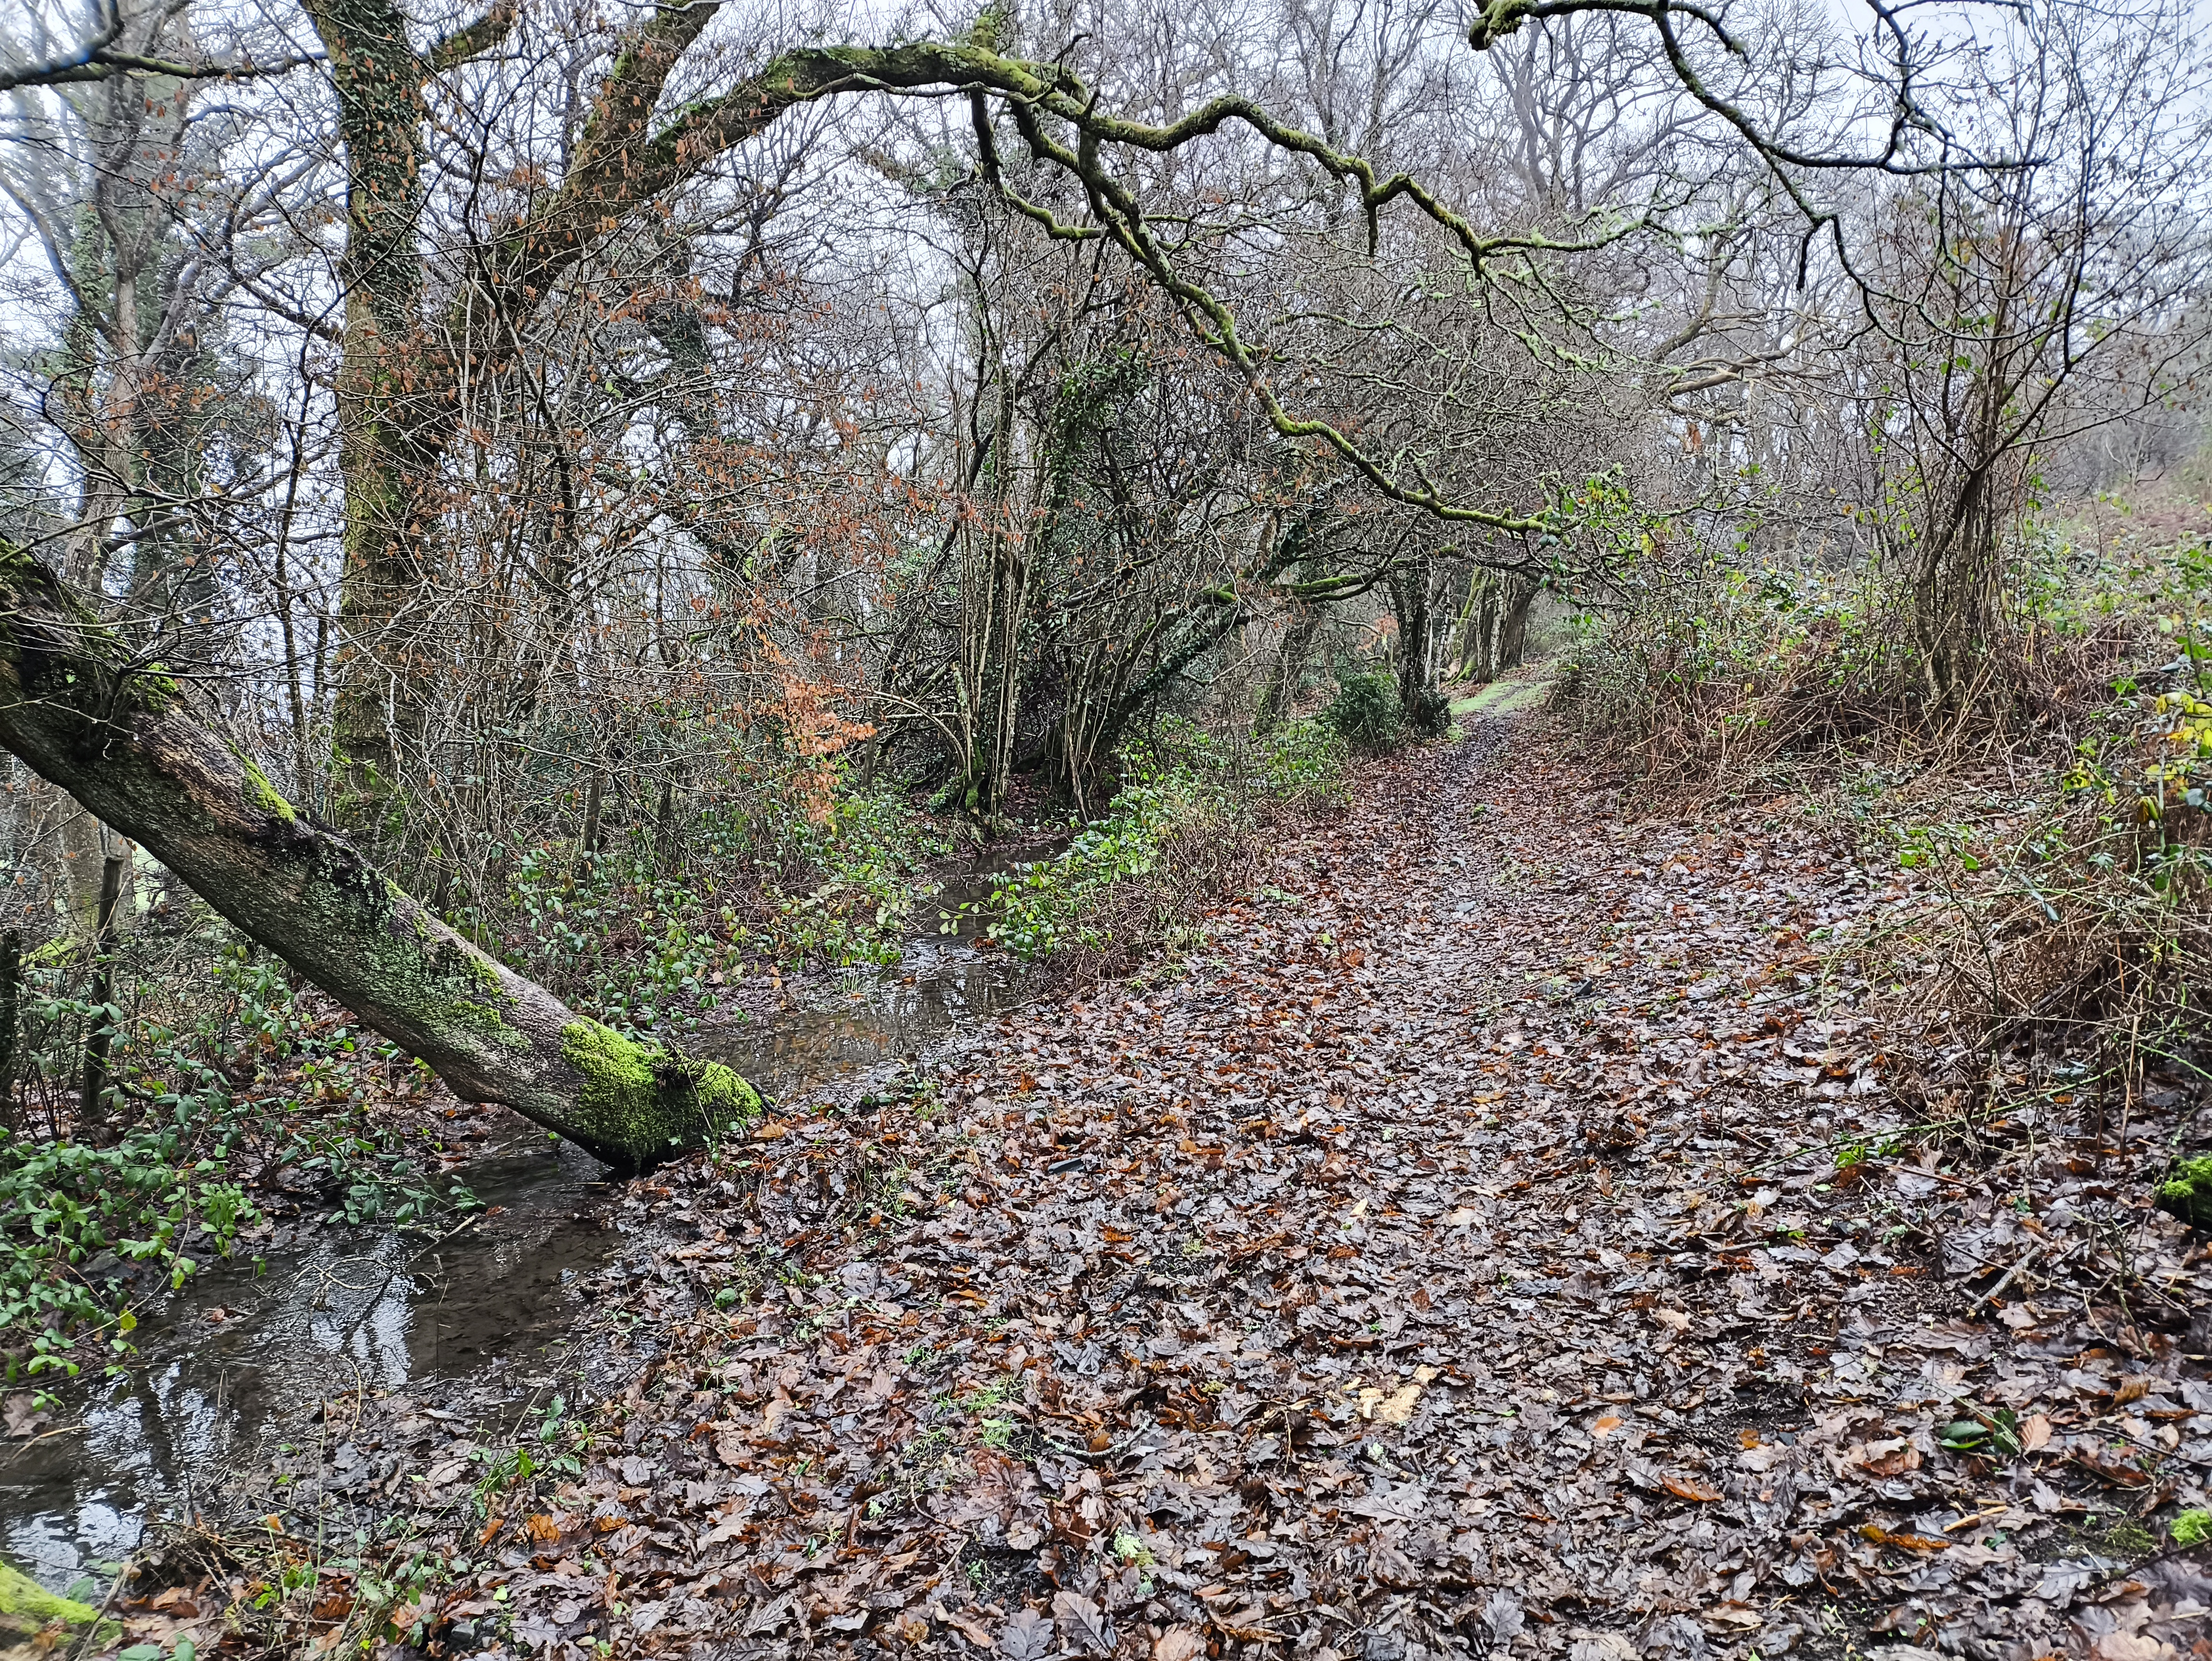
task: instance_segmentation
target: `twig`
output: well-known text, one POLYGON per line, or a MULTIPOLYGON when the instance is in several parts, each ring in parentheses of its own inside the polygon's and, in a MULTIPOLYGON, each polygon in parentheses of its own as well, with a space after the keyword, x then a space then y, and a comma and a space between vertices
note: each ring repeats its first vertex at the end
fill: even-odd
POLYGON ((47 1439, 84 1430, 88 1427, 84 1423, 59 1427, 42 1432, 26 1439, 18 1449, 11 1450, 10 1459, 18 1452, 47 1439))
POLYGON ((2045 1244, 2040 1241, 2033 1244, 1996 1283, 1976 1299, 1966 1309, 1964 1318, 1972 1319, 1982 1307, 2002 1293, 2044 1249, 2045 1244))
POLYGON ((88 1648, 98 1640, 100 1628, 106 1618, 117 1593, 131 1572, 133 1563, 127 1561, 119 1566, 100 1608, 74 1652, 73 1661, 82 1661, 88 1648))

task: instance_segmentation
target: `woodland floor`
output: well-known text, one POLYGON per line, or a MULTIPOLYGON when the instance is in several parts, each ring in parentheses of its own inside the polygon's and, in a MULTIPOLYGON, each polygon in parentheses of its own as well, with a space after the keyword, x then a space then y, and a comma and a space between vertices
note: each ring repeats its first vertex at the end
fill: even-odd
MULTIPOLYGON (((634 1186, 631 1201, 681 1244, 633 1294, 658 1322, 658 1357, 600 1414, 582 1470, 486 1524, 467 1507, 467 1445, 422 1456, 420 1515, 469 1567, 398 1621, 436 1653, 829 1654, 1296 1658, 1839 1656, 1908 1646, 1985 1658, 2212 1656, 2212 1550, 2166 1548, 2162 1520, 2200 1505, 2212 1459, 2212 1264, 2148 1195, 2201 1097, 2157 1078, 2118 1135, 2069 1134, 2065 1097, 1996 1086, 1972 1113, 1897 1089, 1879 1031, 1829 988, 1808 937, 1900 900, 1836 824, 1789 800, 1614 820, 1593 807, 1608 781, 1527 721, 1479 716, 1465 740, 1378 765, 1346 813, 1280 837, 1186 970, 1030 1007, 969 1036, 892 1103, 787 1119, 750 1145, 634 1186)), ((174 1635, 200 1611, 189 1596, 137 1622, 137 1637, 174 1635)))

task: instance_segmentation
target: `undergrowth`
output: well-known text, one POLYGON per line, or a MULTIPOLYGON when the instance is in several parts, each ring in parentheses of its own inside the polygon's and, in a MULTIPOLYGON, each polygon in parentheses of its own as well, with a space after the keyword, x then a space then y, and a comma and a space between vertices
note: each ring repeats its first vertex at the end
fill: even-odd
POLYGON ((653 838, 644 835, 586 856, 551 842, 520 851, 501 908, 461 908, 450 916, 454 926, 580 1011, 622 1029, 680 1035, 694 1031, 719 1003, 725 986, 756 964, 848 966, 894 961, 927 865, 954 850, 948 834, 890 793, 855 793, 837 798, 819 818, 780 819, 769 831, 757 813, 727 806, 712 809, 687 827, 682 868, 671 869, 653 838))
POLYGON ((1172 939, 1208 901, 1231 888, 1244 861, 1243 838, 1266 813, 1288 806, 1316 804, 1340 795, 1347 745, 1322 720, 1289 722, 1258 743, 1224 739, 1184 720, 1163 721, 1156 733, 1121 756, 1122 784, 1105 817, 1073 824, 1067 846, 1050 858, 1018 865, 999 879, 988 903, 987 937, 1025 960, 1071 952, 1090 958, 1091 968, 1123 962, 1144 943, 1172 939))
POLYGON ((265 1220, 253 1192, 275 1185, 307 1195, 333 1222, 408 1224, 474 1201, 464 1187, 434 1182, 395 1125, 371 1107, 424 1090, 428 1075, 381 1040, 345 1022, 323 1001, 298 994, 283 970, 211 924, 181 940, 128 936, 112 956, 112 1002, 95 1006, 82 995, 88 966, 57 949, 36 954, 24 965, 15 1092, 0 1140, 0 1378, 46 1390, 64 1379, 127 1364, 139 1310, 240 1246, 265 1220), (113 1033, 104 1124, 78 1124, 76 1089, 87 1028, 99 1022, 113 1033), (204 971, 181 996, 180 961, 204 971))
POLYGON ((2008 565, 1998 634, 1984 642, 1971 677, 1938 705, 1931 702, 1912 640, 1906 591, 1874 563, 1753 556, 1741 548, 1698 547, 1670 561, 1650 557, 1625 570, 1615 602, 1574 618, 1558 698, 1571 721, 1613 751, 1635 756, 1644 780, 1661 788, 1703 787, 1737 794, 1796 780, 1807 760, 1830 768, 1856 755, 1905 757, 1923 767, 1990 744, 2036 749, 2066 735, 2101 702, 2127 650, 2163 559, 2151 557, 2116 569, 2046 526, 2027 530, 2008 565))
POLYGON ((1875 569, 1756 562, 1737 551, 1644 572, 1634 605, 1581 618, 1561 692, 1564 715, 1589 739, 1637 756, 1646 791, 1796 804, 1845 828, 1872 868, 1894 871, 1893 895, 1879 923, 1856 935, 1815 938, 1832 984, 1874 1013, 1891 1047, 1895 1087, 1934 1100, 1989 1087, 2027 1052, 2069 1101, 2091 1102, 2093 1127, 2129 1113, 2150 1067, 2203 1077, 2207 1025, 2202 989, 2212 968, 2212 553, 2203 538, 2084 548, 2057 521, 2027 526, 2008 551, 2001 635, 1985 643, 1974 680, 1950 704, 1931 706, 1909 643, 1904 596, 1875 569))

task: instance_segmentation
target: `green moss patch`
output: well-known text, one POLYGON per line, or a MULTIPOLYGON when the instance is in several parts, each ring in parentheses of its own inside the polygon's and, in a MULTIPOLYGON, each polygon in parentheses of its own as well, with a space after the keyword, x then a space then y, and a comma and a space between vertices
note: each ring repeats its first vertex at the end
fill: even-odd
POLYGON ((695 1064, 699 1068, 693 1085, 701 1114, 711 1135, 719 1135, 749 1124, 761 1117, 764 1107, 757 1092, 744 1078, 725 1065, 712 1062, 695 1064))
POLYGON ((52 1593, 9 1565, 0 1563, 0 1633, 36 1634, 58 1624, 66 1628, 83 1628, 97 1621, 98 1612, 90 1605, 52 1593))
POLYGON ((2195 1227, 2212 1228, 2212 1154, 2183 1160, 2177 1165, 2172 1177, 2157 1189, 2156 1206, 2195 1227))
POLYGON ((1503 715, 1517 714, 1540 707, 1553 690, 1549 680, 1522 681, 1504 679, 1490 681, 1472 695, 1453 700, 1449 708, 1454 718, 1475 714, 1503 715))
POLYGON ((244 764, 247 796, 255 806, 285 823, 296 822, 297 814, 294 807, 276 788, 260 768, 247 759, 244 764))
POLYGON ((702 1146, 759 1117, 763 1107, 757 1091, 739 1075, 721 1063, 690 1059, 641 1043, 595 1020, 577 1020, 562 1028, 562 1056, 582 1077, 575 1123, 580 1138, 602 1156, 641 1167, 702 1146))

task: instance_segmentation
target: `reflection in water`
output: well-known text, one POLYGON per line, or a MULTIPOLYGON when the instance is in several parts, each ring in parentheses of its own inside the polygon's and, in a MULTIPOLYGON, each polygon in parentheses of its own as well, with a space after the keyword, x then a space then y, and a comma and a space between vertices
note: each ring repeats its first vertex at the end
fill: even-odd
MULTIPOLYGON (((265 1469, 284 1426, 310 1405, 337 1394, 476 1384, 505 1366, 503 1400, 551 1382, 539 1374, 556 1356, 598 1390, 622 1382, 596 1376, 592 1355, 565 1354, 578 1308, 575 1285, 615 1255, 622 1238, 605 1214, 603 1169, 574 1149, 544 1147, 484 1159, 460 1173, 489 1208, 446 1238, 331 1232, 264 1264, 213 1264, 138 1331, 143 1364, 106 1401, 72 1400, 82 1427, 25 1444, 0 1443, 0 1555, 55 1590, 132 1552, 150 1511, 186 1515, 240 1497, 241 1478, 265 1469)), ((827 995, 703 1031, 691 1047, 736 1067, 772 1098, 793 1100, 833 1083, 852 1087, 915 1056, 963 1020, 1009 1005, 1020 993, 1021 967, 974 945, 975 919, 963 916, 955 933, 917 937, 897 964, 843 977, 827 995)), ((934 928, 940 912, 988 896, 994 863, 978 863, 919 910, 934 928)))
POLYGON ((141 1327, 143 1366, 108 1398, 73 1401, 82 1427, 24 1445, 0 1445, 0 1554, 51 1585, 129 1553, 151 1507, 182 1513, 212 1508, 243 1472, 260 1469, 283 1415, 343 1391, 396 1390, 421 1378, 459 1377, 501 1354, 518 1358, 556 1339, 570 1308, 563 1282, 608 1255, 618 1236, 579 1209, 591 1203, 604 1171, 586 1155, 548 1147, 545 1151, 486 1159, 467 1173, 488 1206, 505 1207, 444 1238, 329 1232, 255 1270, 251 1262, 213 1264, 193 1279, 184 1297, 141 1327))
POLYGON ((1020 991, 1021 965, 950 937, 915 942, 899 964, 873 975, 848 977, 835 993, 809 1006, 796 1006, 743 1022, 708 1026, 690 1041, 697 1053, 732 1064, 772 1098, 793 1099, 806 1092, 909 1056, 968 1018, 994 1012, 1013 1001, 1020 991))

